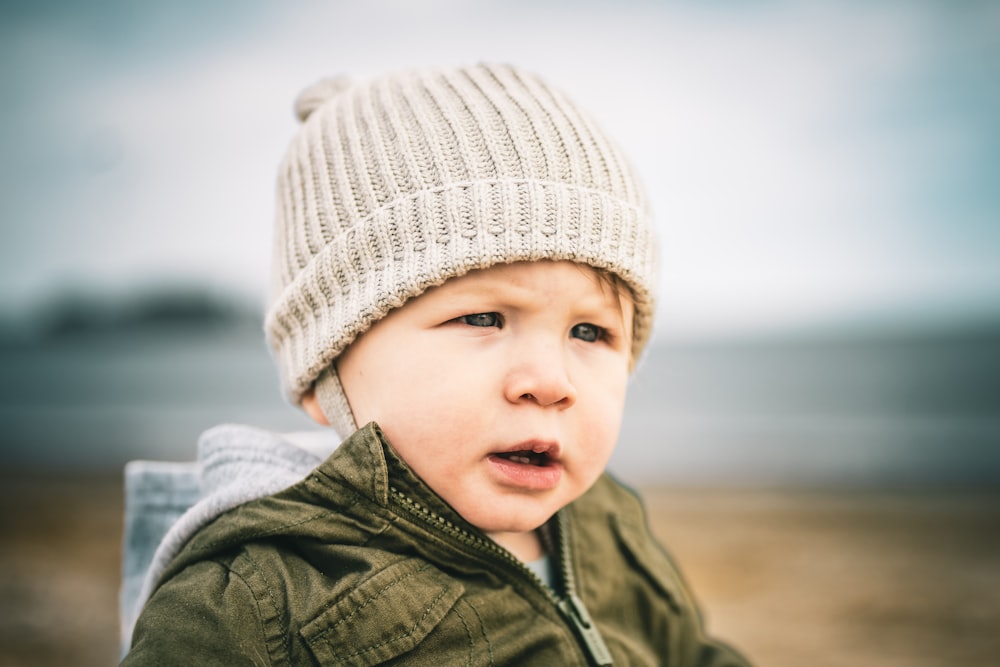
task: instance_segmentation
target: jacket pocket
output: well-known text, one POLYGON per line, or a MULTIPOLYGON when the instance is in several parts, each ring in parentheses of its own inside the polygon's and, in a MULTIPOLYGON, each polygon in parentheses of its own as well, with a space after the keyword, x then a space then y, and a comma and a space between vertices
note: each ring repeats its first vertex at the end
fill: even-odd
POLYGON ((407 560, 387 567, 368 579, 304 626, 299 631, 318 663, 357 666, 379 665, 414 649, 441 622, 464 592, 463 586, 427 563, 415 560, 407 560))

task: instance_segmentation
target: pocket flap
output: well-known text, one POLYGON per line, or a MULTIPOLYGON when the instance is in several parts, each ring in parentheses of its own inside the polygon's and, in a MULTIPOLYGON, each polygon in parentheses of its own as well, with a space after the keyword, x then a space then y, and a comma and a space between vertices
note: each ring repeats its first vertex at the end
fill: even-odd
POLYGON ((415 560, 407 560, 388 567, 363 582, 352 591, 303 627, 299 632, 320 664, 352 665, 356 666, 377 665, 413 649, 437 626, 464 592, 464 587, 429 564, 415 560))

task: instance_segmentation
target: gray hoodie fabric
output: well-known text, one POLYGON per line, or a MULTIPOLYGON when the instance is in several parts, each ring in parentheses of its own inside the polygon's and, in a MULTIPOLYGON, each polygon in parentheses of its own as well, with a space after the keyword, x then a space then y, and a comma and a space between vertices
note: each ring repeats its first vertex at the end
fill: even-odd
POLYGON ((282 434, 248 426, 227 424, 215 427, 203 433, 198 442, 198 461, 191 462, 131 461, 125 468, 125 516, 123 546, 123 576, 120 594, 120 648, 122 657, 128 652, 135 623, 145 603, 166 567, 195 533, 223 513, 249 501, 271 495, 299 482, 335 450, 341 441, 332 429, 282 434))

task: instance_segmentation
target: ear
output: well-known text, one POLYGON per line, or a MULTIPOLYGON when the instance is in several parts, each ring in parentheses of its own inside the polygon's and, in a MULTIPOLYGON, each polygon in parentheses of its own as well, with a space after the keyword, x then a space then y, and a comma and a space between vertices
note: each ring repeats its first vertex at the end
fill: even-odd
POLYGON ((330 423, 320 406, 315 394, 314 388, 310 388, 302 397, 300 404, 304 410, 314 421, 323 426, 330 426, 330 423))

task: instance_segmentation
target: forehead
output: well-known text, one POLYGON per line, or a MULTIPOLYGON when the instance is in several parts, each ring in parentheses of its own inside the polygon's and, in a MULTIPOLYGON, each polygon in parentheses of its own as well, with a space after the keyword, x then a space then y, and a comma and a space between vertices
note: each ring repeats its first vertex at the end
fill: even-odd
POLYGON ((595 269, 588 265, 565 261, 539 260, 535 261, 493 265, 487 268, 474 270, 461 276, 451 278, 441 285, 425 292, 425 294, 444 293, 451 295, 470 294, 515 296, 520 293, 533 296, 543 293, 555 303, 576 299, 583 295, 590 300, 606 302, 617 309, 624 308, 625 302, 632 303, 631 294, 626 284, 613 274, 595 269), (552 288, 557 285, 570 288, 572 294, 552 288))

